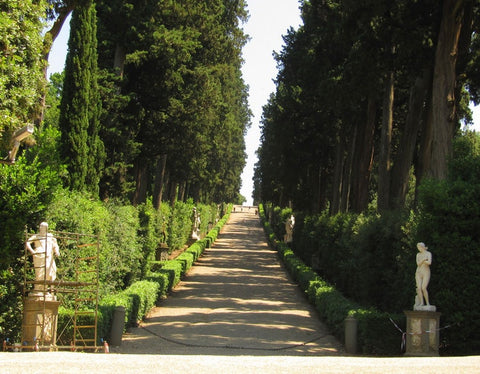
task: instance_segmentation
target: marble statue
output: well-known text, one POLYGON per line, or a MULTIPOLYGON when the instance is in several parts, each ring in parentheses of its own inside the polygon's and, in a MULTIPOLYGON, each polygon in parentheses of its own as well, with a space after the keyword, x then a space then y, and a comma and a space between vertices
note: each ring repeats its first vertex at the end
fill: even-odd
POLYGON ((200 239, 200 226, 201 220, 196 208, 194 206, 193 211, 193 218, 192 216, 193 224, 193 228, 191 238, 196 240, 200 239))
POLYGON ((430 305, 429 296, 427 289, 430 279, 430 266, 432 262, 432 254, 428 250, 428 249, 423 242, 419 242, 417 245, 418 252, 416 256, 417 269, 415 274, 416 286, 416 296, 415 301, 414 310, 435 311, 437 307, 430 305))
MULTIPOLYGON (((50 233, 48 233, 48 225, 46 222, 42 222, 39 227, 39 233, 30 237, 25 244, 27 249, 33 256, 33 261, 35 269, 35 280, 43 282, 48 281, 54 281, 56 278, 56 265, 54 256, 60 256, 59 247, 56 238, 50 233)), ((37 296, 41 296, 45 289, 45 284, 35 284, 34 288, 37 296)))
POLYGON ((295 223, 295 219, 293 215, 292 215, 286 220, 285 225, 285 229, 286 233, 284 237, 284 242, 287 243, 291 243, 293 240, 292 236, 293 234, 293 230, 295 223))

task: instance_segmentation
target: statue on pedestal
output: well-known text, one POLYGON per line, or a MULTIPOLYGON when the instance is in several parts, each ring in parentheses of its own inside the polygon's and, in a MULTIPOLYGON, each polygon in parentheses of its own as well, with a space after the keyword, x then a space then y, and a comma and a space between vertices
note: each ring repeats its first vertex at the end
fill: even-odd
MULTIPOLYGON (((42 222, 39 227, 39 233, 32 236, 25 243, 27 249, 33 256, 33 260, 35 271, 35 279, 38 282, 53 281, 56 279, 56 265, 54 256, 60 256, 59 247, 56 238, 50 233, 48 233, 48 225, 46 222, 42 222)), ((44 295, 46 289, 44 284, 35 284, 34 288, 35 292, 32 296, 40 296, 53 297, 50 294, 44 295)))
POLYGON ((416 293, 415 304, 413 310, 436 311, 436 307, 430 304, 429 299, 429 295, 427 289, 430 279, 430 266, 432 262, 432 254, 428 250, 428 249, 423 242, 419 242, 417 245, 418 252, 416 256, 417 269, 415 274, 416 286, 416 293))
POLYGON ((284 242, 287 243, 291 243, 293 240, 293 230, 295 223, 295 219, 293 215, 292 215, 286 220, 285 225, 285 229, 286 233, 284 237, 284 242))

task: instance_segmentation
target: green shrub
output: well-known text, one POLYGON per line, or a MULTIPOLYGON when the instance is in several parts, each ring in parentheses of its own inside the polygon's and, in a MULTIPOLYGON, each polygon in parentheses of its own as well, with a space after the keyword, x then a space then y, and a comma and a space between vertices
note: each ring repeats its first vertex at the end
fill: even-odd
POLYGON ((371 309, 357 309, 351 314, 358 320, 358 329, 357 336, 359 344, 359 350, 367 354, 382 355, 394 355, 401 354, 402 333, 395 327, 394 322, 402 331, 406 331, 405 318, 404 314, 389 314, 371 309))
POLYGON ((169 291, 170 291, 177 285, 181 278, 183 274, 183 267, 182 263, 174 260, 168 260, 170 261, 165 261, 162 265, 161 269, 158 270, 158 272, 164 272, 168 274, 169 280, 169 291))
MULTIPOLYGON (((73 341, 74 326, 73 322, 75 313, 73 309, 67 309, 61 306, 58 310, 57 329, 57 345, 60 346, 66 347, 70 346, 73 341)), ((103 322, 102 310, 99 308, 97 316, 98 323, 97 324, 97 340, 96 345, 100 345, 101 338, 107 338, 110 331, 106 331, 106 326, 103 322)), ((95 323, 95 318, 93 310, 89 310, 91 313, 77 315, 77 326, 93 326, 95 323)), ((76 336, 77 343, 76 346, 82 346, 81 339, 94 339, 94 329, 87 328, 89 329, 81 329, 80 333, 76 336)), ((84 345, 90 346, 94 345, 90 342, 84 345)))
MULTIPOLYGON (((316 308, 321 319, 325 322, 340 341, 344 341, 345 319, 350 315, 358 319, 358 344, 362 352, 366 354, 391 355, 400 354, 400 342, 401 336, 392 323, 388 314, 379 312, 372 309, 365 311, 357 304, 348 299, 334 287, 324 280, 300 259, 295 254, 286 244, 277 240, 271 231, 269 223, 264 221, 262 205, 259 209, 266 232, 271 238, 271 242, 277 250, 287 269, 305 292, 309 300, 316 308)), ((401 317, 395 316, 397 324, 401 317)))
POLYGON ((128 288, 124 292, 128 295, 132 296, 136 303, 133 312, 134 323, 145 318, 150 310, 150 309, 154 307, 159 296, 159 292, 160 288, 159 284, 155 282, 145 280, 143 281, 139 281, 134 283, 128 288))
POLYGON ((166 218, 163 214, 162 210, 156 210, 153 206, 151 197, 149 198, 146 203, 137 206, 139 221, 139 227, 138 232, 139 242, 141 246, 140 278, 144 278, 146 276, 148 269, 148 264, 155 259, 156 250, 161 242, 166 242, 166 224, 167 226, 166 218))
POLYGON ((155 272, 149 272, 147 276, 146 275, 145 280, 155 282, 159 285, 158 296, 159 300, 167 296, 168 293, 171 288, 170 283, 169 273, 167 271, 163 271, 163 273, 161 269, 159 271, 155 272))
POLYGON ((193 223, 192 218, 193 210, 194 206, 191 200, 186 203, 179 201, 176 202, 172 213, 171 220, 168 226, 168 240, 167 242, 170 249, 174 250, 182 248, 188 240, 192 232, 193 223))
POLYGON ((69 192, 58 193, 48 210, 47 221, 52 224, 51 228, 59 231, 92 235, 98 235, 100 242, 100 260, 99 279, 101 287, 101 294, 107 294, 115 290, 119 290, 128 286, 140 277, 142 270, 142 261, 148 261, 144 257, 141 239, 138 235, 140 228, 138 213, 135 207, 111 202, 105 204, 91 198, 85 194, 73 191, 69 192))
POLYGON ((186 251, 177 256, 174 261, 176 261, 182 264, 182 275, 186 273, 192 266, 195 260, 194 255, 193 253, 186 251))

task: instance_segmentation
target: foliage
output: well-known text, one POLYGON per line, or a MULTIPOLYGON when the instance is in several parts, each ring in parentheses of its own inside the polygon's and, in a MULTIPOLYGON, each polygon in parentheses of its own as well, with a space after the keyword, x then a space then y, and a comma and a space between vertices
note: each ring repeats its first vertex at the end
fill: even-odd
POLYGON ((26 230, 37 228, 39 223, 43 220, 43 216, 48 205, 61 186, 61 182, 55 168, 43 164, 37 156, 29 160, 21 155, 14 166, 0 165, 0 223, 0 283, 0 339, 7 337, 12 337, 19 333, 21 313, 21 276, 23 269, 19 258, 23 253, 23 244, 26 230))
POLYGON ((444 182, 429 180, 423 183, 420 190, 420 210, 416 229, 418 237, 427 244, 433 256, 431 284, 428 289, 433 302, 442 313, 442 325, 453 327, 441 331, 441 336, 445 353, 464 354, 480 352, 480 342, 478 338, 480 329, 480 320, 478 299, 476 295, 480 286, 478 267, 480 262, 480 223, 478 219, 479 205, 478 198, 480 191, 480 163, 479 134, 469 133, 457 140, 454 148, 456 156, 451 162, 449 179, 444 182))
POLYGON ((0 338, 3 342, 7 338, 11 338, 20 335, 22 302, 20 285, 19 282, 18 275, 23 270, 18 263, 14 263, 7 268, 4 263, 0 267, 0 338))
POLYGON ((9 265, 21 252, 24 232, 25 228, 32 229, 38 226, 49 203, 59 188, 61 183, 56 172, 49 167, 44 165, 36 158, 27 163, 26 159, 21 156, 14 167, 0 164, 0 220, 2 224, 0 228, 0 264, 9 265))
MULTIPOLYGON (((101 344, 100 339, 109 340, 114 313, 116 305, 125 307, 125 327, 130 327, 134 326, 147 315, 148 311, 154 306, 159 290, 159 286, 156 282, 150 281, 141 281, 133 283, 130 287, 119 293, 107 296, 101 301, 98 310, 97 334, 99 341, 96 342, 97 346, 101 344)), ((73 338, 73 326, 74 310, 60 306, 58 313, 58 337, 60 345, 69 346, 73 338)), ((87 314, 78 314, 77 325, 94 325, 94 315, 89 313, 87 314)), ((84 338, 94 338, 90 335, 92 330, 88 330, 82 333, 84 338)))
POLYGON ((10 135, 16 130, 34 121, 40 111, 39 100, 45 88, 45 80, 42 73, 46 63, 43 59, 43 41, 41 32, 44 26, 44 18, 47 7, 47 1, 5 1, 0 6, 0 123, 0 149, 2 156, 10 147, 10 135))
POLYGON ((247 104, 247 89, 241 77, 241 48, 247 40, 238 24, 246 17, 245 1, 227 2, 215 0, 206 4, 198 1, 168 2, 147 1, 140 3, 116 0, 112 2, 100 2, 98 6, 99 26, 99 65, 104 72, 102 93, 108 112, 104 113, 105 127, 102 131, 107 153, 106 175, 102 182, 102 196, 118 196, 118 191, 129 191, 134 183, 132 202, 136 204, 145 202, 147 197, 154 195, 154 202, 162 192, 171 201, 193 199, 199 202, 233 201, 237 196, 240 186, 240 175, 244 165, 244 137, 250 114, 247 104))
POLYGON ((281 258, 292 277, 306 294, 310 302, 314 305, 323 321, 327 324, 337 338, 344 341, 344 320, 349 316, 356 318, 358 322, 358 344, 363 354, 391 355, 398 355, 398 342, 400 338, 397 331, 389 319, 392 318, 398 322, 399 316, 380 312, 374 308, 364 309, 359 305, 344 296, 341 292, 320 276, 309 266, 304 263, 285 243, 278 241, 269 224, 265 219, 265 211, 262 203, 259 209, 266 233, 270 237, 270 242, 279 253, 281 258))
POLYGON ((137 207, 139 218, 139 224, 138 235, 140 239, 140 243, 143 261, 141 261, 141 277, 144 277, 147 273, 148 267, 148 263, 154 260, 155 256, 156 250, 161 242, 166 242, 166 229, 168 222, 168 218, 163 211, 158 211, 154 209, 150 198, 146 203, 142 204, 137 207))
MULTIPOLYGON (((415 267, 416 243, 421 241, 426 243, 433 255, 432 278, 429 287, 430 300, 442 314, 441 354, 475 354, 479 352, 480 343, 477 337, 480 330, 476 291, 480 286, 477 266, 480 262, 478 213, 480 209, 477 197, 480 193, 480 145, 479 134, 468 132, 455 139, 453 157, 450 161, 449 175, 447 181, 424 180, 419 189, 419 209, 415 212, 393 211, 380 214, 373 212, 361 214, 346 213, 309 215, 295 213, 296 221, 293 238, 292 249, 279 250, 289 263, 286 267, 295 273, 294 277, 303 285, 308 278, 315 279, 308 266, 313 268, 320 277, 335 287, 335 291, 364 306, 368 311, 373 307, 385 313, 396 315, 413 304, 415 295, 415 267), (294 254, 304 261, 295 260, 294 254)), ((385 317, 380 317, 381 322, 369 323, 358 329, 386 329, 385 317)), ((272 222, 280 221, 281 208, 270 209, 272 222)), ((374 332, 363 332, 366 346, 374 344, 367 335, 374 332)), ((271 237, 271 242, 280 249, 283 245, 271 237)), ((398 325, 405 325, 401 318, 393 317, 398 325)), ((322 281, 318 287, 331 287, 322 281)), ((271 227, 267 221, 264 226, 271 232, 271 227)), ((333 289, 325 289, 326 294, 333 293, 333 289)), ((378 347, 373 350, 378 353, 382 352, 378 347)), ((308 297, 314 297, 311 290, 308 297)), ((388 337, 388 346, 392 343, 388 337)))
MULTIPOLYGON (((46 219, 52 224, 51 229, 59 231, 98 235, 101 244, 100 265, 100 281, 103 293, 124 288, 146 275, 148 270, 148 265, 154 258, 155 251, 159 245, 167 239, 172 238, 169 244, 170 250, 184 247, 191 233, 193 204, 178 203, 170 216, 164 217, 168 213, 168 209, 157 211, 152 208, 151 201, 136 207, 112 201, 103 203, 91 198, 88 194, 65 190, 58 193, 48 208, 46 219), (168 232, 169 237, 165 238, 164 232, 168 232)), ((217 208, 210 210, 205 207, 201 209, 211 215, 217 208)))
POLYGON ((71 31, 68 46, 69 50, 66 61, 65 75, 59 123, 62 134, 61 139, 61 153, 65 160, 69 171, 68 186, 79 191, 86 191, 98 194, 99 182, 103 167, 104 154, 103 143, 99 137, 99 122, 101 106, 98 85, 96 21, 95 5, 93 1, 87 1, 77 6, 73 12, 71 24, 71 31))
POLYGON ((276 89, 263 109, 261 141, 254 176, 255 198, 257 202, 270 202, 283 208, 291 202, 296 211, 318 213, 328 209, 330 214, 341 212, 363 213, 377 195, 378 211, 415 208, 406 197, 412 181, 419 182, 430 174, 445 179, 446 162, 451 155, 451 140, 460 127, 460 119, 469 117, 468 94, 478 97, 478 74, 475 63, 478 59, 479 3, 472 1, 457 3, 444 1, 443 6, 455 3, 455 9, 444 9, 435 1, 334 1, 300 1, 303 24, 296 30, 290 29, 284 37, 284 46, 275 56, 279 70, 275 81, 276 89), (457 41, 447 47, 446 55, 455 49, 460 57, 447 64, 438 57, 446 44, 444 37, 457 41), (441 31, 440 25, 452 25, 451 29, 441 31), (444 135, 434 135, 444 130, 444 135), (448 17, 456 18, 449 23, 448 17), (442 90, 448 86, 449 93, 442 90))
POLYGON ((179 249, 183 247, 192 233, 193 222, 192 218, 193 214, 193 207, 194 209, 193 201, 190 200, 189 202, 185 203, 177 201, 173 209, 173 213, 171 219, 168 229, 168 238, 167 242, 170 249, 173 250, 179 249))

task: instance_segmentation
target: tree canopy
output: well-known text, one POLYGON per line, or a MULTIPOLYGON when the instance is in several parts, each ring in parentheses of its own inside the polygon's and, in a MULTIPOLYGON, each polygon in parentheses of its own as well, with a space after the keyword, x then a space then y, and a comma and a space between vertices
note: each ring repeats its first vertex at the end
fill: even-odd
POLYGON ((452 139, 460 127, 460 120, 468 117, 469 94, 475 100, 478 84, 476 74, 471 68, 478 57, 479 6, 475 1, 391 1, 307 0, 301 2, 303 25, 297 30, 290 30, 284 38, 286 46, 276 55, 279 71, 276 81, 276 91, 264 108, 261 145, 258 151, 259 159, 255 172, 256 200, 271 201, 284 207, 291 201, 297 209, 320 211, 328 207, 331 213, 350 210, 361 212, 373 201, 380 211, 404 207, 410 190, 424 178, 445 179, 447 171, 447 162, 452 153, 452 139))

